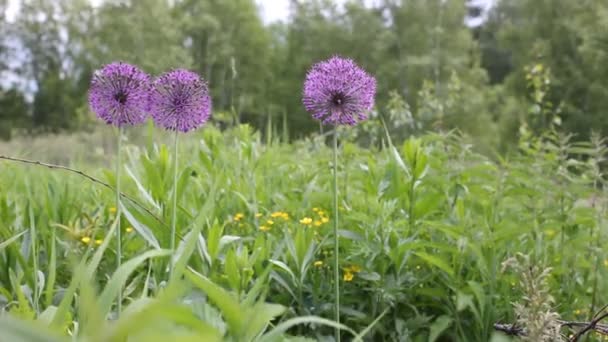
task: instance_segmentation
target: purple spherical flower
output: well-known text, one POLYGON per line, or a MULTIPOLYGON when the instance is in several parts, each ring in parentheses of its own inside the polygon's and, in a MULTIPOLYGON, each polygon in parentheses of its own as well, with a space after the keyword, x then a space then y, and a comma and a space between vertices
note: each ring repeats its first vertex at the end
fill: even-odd
POLYGON ((168 130, 177 130, 183 132, 187 132, 197 128, 202 125, 209 119, 212 105, 208 87, 205 81, 195 73, 187 70, 177 69, 164 74, 155 80, 153 84, 150 98, 151 114, 156 124, 168 130))
POLYGON ((119 127, 139 124, 145 121, 147 117, 148 101, 150 85, 150 79, 148 75, 135 66, 121 62, 113 62, 96 71, 93 76, 89 91, 89 104, 92 111, 102 120, 109 124, 114 125, 119 127))
POLYGON ((343 124, 354 125, 358 122, 367 119, 366 112, 373 108, 376 89, 376 80, 357 65, 354 61, 336 56, 313 66, 306 76, 303 93, 303 103, 307 111, 311 113, 314 119, 319 120, 326 124, 338 125, 343 124))

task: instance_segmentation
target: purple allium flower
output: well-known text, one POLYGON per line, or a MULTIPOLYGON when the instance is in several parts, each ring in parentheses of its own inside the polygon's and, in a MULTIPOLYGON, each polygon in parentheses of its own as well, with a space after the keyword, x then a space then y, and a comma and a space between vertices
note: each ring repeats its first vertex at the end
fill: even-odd
POLYGON ((307 111, 311 113, 314 119, 319 120, 326 124, 338 125, 343 124, 354 125, 358 122, 367 119, 366 113, 373 107, 376 88, 376 80, 362 69, 352 60, 335 56, 313 66, 306 76, 303 93, 303 103, 307 111))
POLYGON ((208 87, 205 81, 199 77, 196 73, 182 69, 178 69, 166 73, 156 79, 153 83, 150 100, 151 114, 156 124, 168 130, 177 130, 183 132, 187 132, 197 128, 202 125, 209 119, 212 105, 208 87))
POLYGON ((89 91, 89 104, 92 111, 96 113, 97 117, 109 124, 114 125, 119 127, 143 123, 147 117, 148 101, 150 85, 150 77, 137 67, 123 62, 113 62, 96 71, 93 76, 89 91))

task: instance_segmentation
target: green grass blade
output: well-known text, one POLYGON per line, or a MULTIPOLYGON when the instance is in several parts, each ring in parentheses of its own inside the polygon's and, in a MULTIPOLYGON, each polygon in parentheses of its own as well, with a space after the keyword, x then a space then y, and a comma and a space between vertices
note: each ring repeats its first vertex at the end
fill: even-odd
POLYGON ((18 233, 10 238, 0 243, 0 251, 4 250, 9 245, 17 240, 27 232, 28 231, 23 231, 19 233, 18 233))

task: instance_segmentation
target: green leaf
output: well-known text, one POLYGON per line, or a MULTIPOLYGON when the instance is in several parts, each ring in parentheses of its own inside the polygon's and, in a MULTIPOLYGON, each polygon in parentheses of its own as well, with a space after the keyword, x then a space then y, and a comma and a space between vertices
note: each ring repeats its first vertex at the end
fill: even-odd
POLYGON ((442 259, 436 256, 427 254, 428 253, 420 252, 415 252, 415 255, 424 260, 425 262, 442 270, 452 277, 454 276, 454 271, 451 266, 450 266, 442 259))
POLYGON ((277 260, 269 260, 269 262, 278 267, 282 270, 286 272, 291 278, 291 281, 294 283, 292 284, 297 284, 297 278, 291 269, 284 262, 277 260))
POLYGON ((260 342, 272 342, 276 341, 284 333, 288 330, 298 325, 307 324, 314 324, 336 328, 346 331, 354 336, 358 335, 353 330, 346 326, 327 319, 315 316, 304 316, 290 319, 280 324, 275 327, 269 332, 260 337, 257 341, 260 342))
POLYGON ((121 201, 120 205, 122 212, 125 217, 133 227, 137 233, 153 247, 160 250, 160 245, 153 232, 147 226, 136 219, 133 214, 129 211, 125 205, 121 201))
POLYGON ((9 316, 0 317, 0 341, 21 342, 64 342, 69 341, 68 339, 57 335, 51 330, 41 325, 30 322, 26 322, 14 319, 9 316))
POLYGON ((200 235, 201 230, 201 226, 197 225, 184 237, 182 241, 178 247, 177 252, 172 258, 175 261, 170 281, 172 282, 177 280, 181 278, 191 257, 195 250, 197 245, 198 239, 200 235))
POLYGON ((0 242, 0 251, 4 250, 9 245, 17 240, 27 232, 27 230, 25 230, 21 232, 2 242, 0 242))
POLYGON ((162 257, 171 255, 171 251, 167 250, 151 250, 129 260, 121 265, 114 273, 99 297, 99 305, 102 315, 107 315, 109 312, 115 299, 118 295, 119 291, 121 291, 129 277, 143 262, 150 258, 162 257))
POLYGON ((236 336, 240 335, 244 328, 248 323, 240 305, 236 299, 231 294, 202 275, 190 269, 184 275, 197 287, 206 293, 211 302, 213 302, 222 313, 226 320, 231 331, 235 333, 236 336))
POLYGON ((430 328, 430 332, 428 342, 435 342, 442 334, 451 324, 453 320, 451 317, 445 315, 441 315, 443 316, 439 316, 431 325, 430 328))
POLYGON ((142 197, 157 210, 161 210, 160 205, 155 201, 153 197, 148 191, 141 183, 138 179, 136 175, 133 173, 129 167, 125 167, 127 173, 135 183, 138 190, 142 197))

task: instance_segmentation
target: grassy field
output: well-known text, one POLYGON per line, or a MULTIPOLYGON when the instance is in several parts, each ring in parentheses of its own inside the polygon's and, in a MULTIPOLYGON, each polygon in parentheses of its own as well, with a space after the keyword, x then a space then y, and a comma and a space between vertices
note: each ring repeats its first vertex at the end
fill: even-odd
MULTIPOLYGON (((167 137, 128 140, 122 166, 123 214, 121 218, 123 261, 118 268, 115 233, 117 208, 113 191, 74 172, 0 160, 0 309, 0 341, 285 341, 332 340, 336 324, 333 319, 334 288, 333 269, 332 154, 322 135, 288 144, 275 137, 262 135, 243 125, 223 132, 210 126, 181 140, 178 182, 177 251, 170 253, 170 235, 173 152, 163 143, 167 137), (119 291, 122 295, 122 312, 117 312, 119 291)), ((494 323, 514 324, 525 329, 529 341, 556 341, 562 321, 587 321, 607 303, 606 209, 603 167, 607 152, 601 139, 575 144, 555 133, 521 140, 519 151, 506 157, 487 157, 479 154, 458 134, 444 133, 411 138, 394 146, 385 138, 376 146, 361 148, 349 138, 340 139, 339 196, 341 329, 343 340, 390 341, 508 341, 512 338, 495 331, 494 323)), ((111 131, 78 137, 66 137, 2 146, 2 154, 70 165, 112 186, 115 181, 113 150, 111 131), (43 149, 55 145, 55 152, 43 149)), ((577 332, 564 327, 560 330, 566 337, 577 332)))

